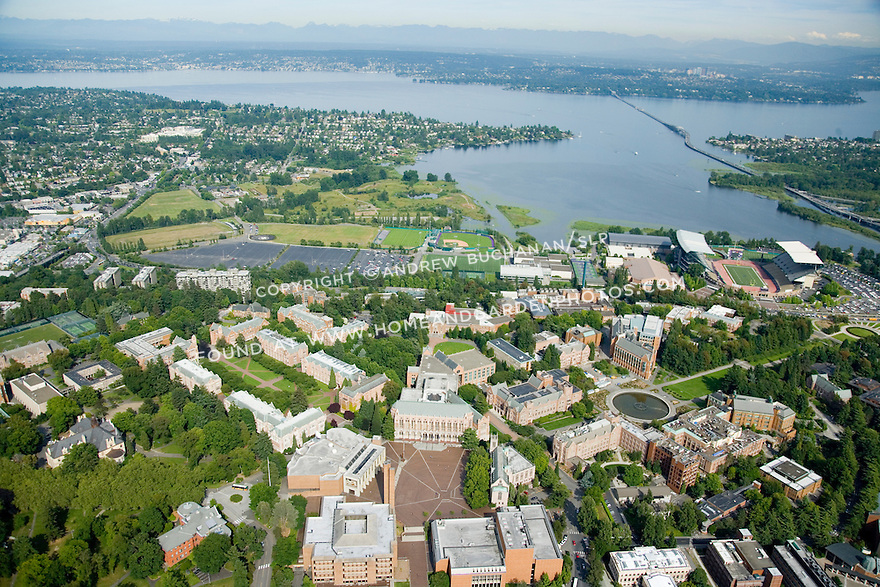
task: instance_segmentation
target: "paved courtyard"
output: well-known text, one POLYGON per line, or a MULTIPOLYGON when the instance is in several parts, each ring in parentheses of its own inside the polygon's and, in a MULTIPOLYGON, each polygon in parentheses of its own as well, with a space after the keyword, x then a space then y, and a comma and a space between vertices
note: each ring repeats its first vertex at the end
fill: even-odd
POLYGON ((461 492, 463 481, 465 460, 465 451, 459 447, 449 447, 441 451, 433 450, 419 450, 411 443, 391 442, 386 445, 389 459, 397 464, 397 479, 395 495, 397 522, 404 526, 419 526, 429 519, 445 518, 480 517, 489 512, 490 508, 474 511, 466 503, 461 492))

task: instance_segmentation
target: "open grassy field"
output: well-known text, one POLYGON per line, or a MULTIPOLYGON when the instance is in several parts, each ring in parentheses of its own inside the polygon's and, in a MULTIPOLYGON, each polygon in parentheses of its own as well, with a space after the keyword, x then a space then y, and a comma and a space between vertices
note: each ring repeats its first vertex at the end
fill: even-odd
POLYGON ((757 287, 761 287, 765 285, 764 282, 753 267, 746 266, 727 265, 723 266, 735 284, 742 286, 757 287))
POLYGON ((380 244, 384 248, 415 248, 421 246, 429 232, 426 230, 420 230, 397 228, 388 228, 389 233, 380 244))
POLYGON ((525 208, 512 206, 496 205, 497 209, 508 219, 515 228, 519 228, 521 227, 539 223, 539 220, 530 216, 530 210, 525 208))
POLYGON ((437 344, 434 348, 434 352, 440 351, 447 355, 447 356, 456 353, 468 350, 473 349, 473 345, 468 343, 455 341, 445 341, 437 344))
POLYGON ((59 328, 51 323, 32 328, 16 333, 0 337, 0 352, 5 351, 43 340, 58 340, 62 337, 68 336, 59 328))
POLYGON ((300 245, 303 239, 310 241, 320 240, 328 245, 333 242, 341 242, 344 247, 351 243, 355 243, 367 248, 380 230, 376 227, 351 224, 321 225, 276 223, 265 223, 257 225, 261 234, 272 234, 276 236, 275 242, 300 245))
POLYGON ((440 234, 437 245, 444 246, 478 248, 489 248, 493 247, 493 241, 489 236, 478 234, 463 232, 445 231, 440 234))
POLYGON ((727 369, 710 374, 677 384, 664 387, 663 391, 669 393, 678 399, 683 400, 689 400, 712 393, 720 389, 720 384, 727 372, 727 369))
POLYGON ((207 223, 189 224, 150 229, 108 236, 106 240, 114 247, 126 243, 132 243, 137 244, 141 238, 148 249, 153 249, 174 246, 181 242, 212 240, 217 239, 222 235, 233 236, 237 234, 224 223, 217 221, 207 223))
MULTIPOLYGON (((489 216, 483 207, 475 203, 473 199, 459 190, 455 183, 421 181, 411 186, 398 179, 387 179, 368 183, 351 190, 347 193, 337 190, 320 193, 320 201, 313 206, 319 215, 328 211, 337 206, 345 206, 354 212, 372 209, 380 216, 414 216, 419 212, 423 218, 432 214, 438 205, 446 206, 476 220, 486 220, 489 216), (437 196, 420 199, 416 197, 430 194, 437 196)), ((318 183, 302 182, 299 189, 320 188, 318 183)))
POLYGON ((483 256, 481 259, 476 252, 472 255, 459 255, 455 256, 439 254, 430 254, 425 256, 425 260, 430 263, 434 260, 439 260, 435 263, 432 263, 431 267, 437 267, 445 273, 450 273, 455 266, 460 272, 483 273, 487 279, 494 279, 495 275, 500 271, 502 260, 483 256), (453 258, 454 262, 448 260, 453 258))
POLYGON ((210 210, 219 211, 220 207, 216 202, 204 200, 191 190, 186 189, 167 192, 161 192, 153 195, 128 214, 137 217, 143 217, 149 215, 155 218, 163 216, 177 217, 180 211, 188 209, 193 210, 210 210))

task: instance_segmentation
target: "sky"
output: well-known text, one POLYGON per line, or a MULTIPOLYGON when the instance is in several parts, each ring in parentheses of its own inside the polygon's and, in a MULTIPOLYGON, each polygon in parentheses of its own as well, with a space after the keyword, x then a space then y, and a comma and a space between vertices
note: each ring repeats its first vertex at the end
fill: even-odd
POLYGON ((651 34, 683 41, 724 38, 766 43, 793 41, 821 44, 880 47, 880 0, 149 0, 0 0, 0 16, 42 19, 188 19, 215 22, 261 23, 276 22, 296 27, 308 24, 379 25, 421 24, 494 29, 501 28, 612 32, 637 36, 651 34))

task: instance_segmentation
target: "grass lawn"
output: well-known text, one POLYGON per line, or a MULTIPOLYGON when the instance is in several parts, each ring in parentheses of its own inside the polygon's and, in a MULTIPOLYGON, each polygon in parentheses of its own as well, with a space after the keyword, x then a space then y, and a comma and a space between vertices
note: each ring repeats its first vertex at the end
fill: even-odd
POLYGON ((859 337, 867 337, 874 336, 877 334, 872 331, 865 328, 857 327, 849 327, 846 331, 850 334, 859 337))
POLYGON ((440 351, 447 355, 447 356, 456 353, 468 350, 473 349, 473 345, 468 343, 455 341, 445 341, 437 344, 434 348, 434 352, 440 351))
POLYGON ((117 583, 127 572, 121 564, 115 571, 108 575, 99 579, 96 583, 97 587, 109 587, 117 583))
POLYGON ((255 386, 261 386, 264 382, 246 374, 241 374, 242 377, 246 382, 251 384, 255 386))
MULTIPOLYGON (((766 353, 762 355, 749 359, 748 362, 753 365, 763 364, 785 358, 794 353, 795 351, 801 349, 786 349, 788 350, 777 351, 770 353, 766 353)), ((824 343, 818 342, 806 344, 804 348, 811 348, 824 343)))
POLYGON ((128 214, 135 217, 143 217, 149 215, 155 219, 161 216, 169 216, 175 219, 182 210, 209 210, 220 211, 220 207, 216 202, 204 200, 189 189, 161 192, 153 195, 128 214))
POLYGON ((445 231, 440 234, 438 241, 439 246, 461 247, 461 244, 453 241, 458 241, 466 243, 465 247, 474 248, 490 248, 494 246, 494 242, 489 236, 463 232, 445 231))
POLYGON ((262 223, 257 225, 261 234, 272 234, 276 236, 275 242, 300 245, 303 239, 310 241, 322 241, 326 246, 334 242, 341 242, 344 247, 353 242, 367 248, 379 232, 377 227, 349 224, 321 225, 277 223, 262 223))
POLYGON ((734 283, 741 286, 761 287, 765 284, 753 267, 745 266, 725 265, 724 268, 734 283))
POLYGON ((0 351, 5 351, 43 340, 58 340, 62 337, 68 336, 60 329, 51 323, 32 328, 16 333, 7 335, 0 338, 0 351))
POLYGON ((542 428, 549 431, 555 430, 563 427, 582 422, 582 419, 572 416, 566 412, 563 412, 556 415, 561 417, 548 416, 534 422, 542 428), (542 422, 541 420, 547 420, 542 422))
POLYGON ((379 245, 385 248, 415 248, 421 246, 429 232, 426 230, 397 228, 390 227, 386 229, 390 232, 379 245))
POLYGON ((172 442, 162 447, 155 447, 155 449, 165 453, 178 454, 183 454, 183 449, 180 445, 175 442, 172 442))
POLYGON ((220 235, 235 236, 237 232, 232 230, 226 224, 217 221, 213 222, 190 224, 143 230, 108 236, 107 240, 113 247, 126 243, 132 243, 137 244, 141 238, 148 249, 153 249, 174 246, 180 243, 187 243, 191 241, 199 241, 219 239, 220 235))
POLYGON ((715 392, 720 388, 720 384, 727 372, 727 369, 680 383, 664 387, 663 390, 668 393, 681 400, 689 400, 715 392))
POLYGON ((281 390, 286 392, 293 393, 297 388, 295 384, 285 379, 282 379, 275 383, 274 382, 275 387, 281 390))
POLYGON ((512 206, 496 205, 497 209, 508 219, 515 228, 536 224, 541 221, 537 219, 529 216, 530 210, 525 208, 512 206))
POLYGON ((854 340, 858 339, 854 336, 851 336, 845 333, 844 334, 843 332, 832 335, 833 339, 834 338, 841 341, 850 340, 854 340))

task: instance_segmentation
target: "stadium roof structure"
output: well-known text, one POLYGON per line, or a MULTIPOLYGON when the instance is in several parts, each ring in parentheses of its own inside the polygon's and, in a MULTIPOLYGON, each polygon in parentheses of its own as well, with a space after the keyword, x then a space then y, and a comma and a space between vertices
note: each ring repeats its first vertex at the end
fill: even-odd
POLYGON ((690 253, 715 254, 706 242, 703 234, 684 230, 677 230, 676 235, 679 245, 686 253, 690 253))
POLYGON ((814 251, 799 241, 778 241, 779 246, 788 254, 792 261, 798 264, 815 265, 823 265, 824 263, 814 251))

